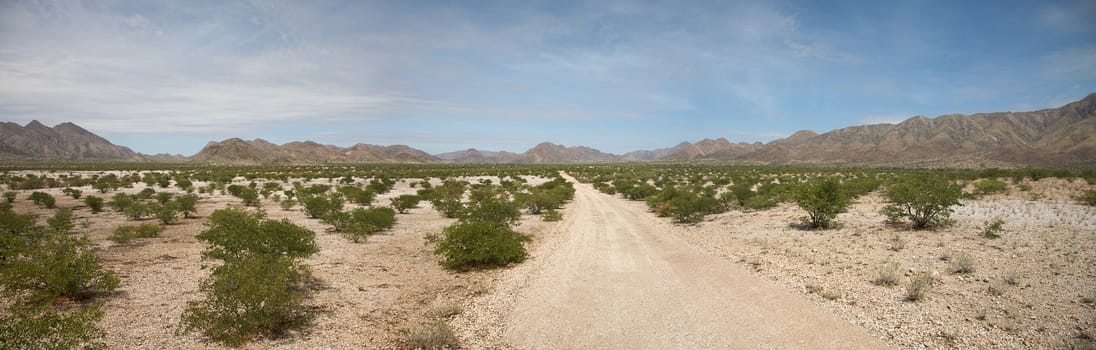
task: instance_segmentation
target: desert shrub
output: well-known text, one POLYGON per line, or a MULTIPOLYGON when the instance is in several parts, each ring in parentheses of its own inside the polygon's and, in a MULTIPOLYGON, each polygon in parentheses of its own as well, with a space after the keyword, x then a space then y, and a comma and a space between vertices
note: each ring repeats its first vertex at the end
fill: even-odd
POLYGON ((898 284, 901 274, 901 268, 899 262, 889 261, 880 266, 878 270, 875 278, 873 281, 874 284, 884 286, 889 286, 898 284))
POLYGON ((197 212, 196 206, 199 199, 197 195, 192 194, 188 194, 179 196, 174 199, 174 204, 177 210, 181 212, 185 218, 190 218, 191 215, 197 212))
POLYGON ((952 263, 951 270, 953 273, 960 274, 973 273, 975 270, 975 260, 970 254, 966 253, 961 253, 953 258, 952 263))
POLYGON ((722 212, 726 209, 721 201, 703 194, 699 194, 689 190, 668 187, 647 198, 647 206, 658 215, 664 217, 670 217, 677 223, 691 224, 702 221, 705 215, 722 212))
POLYGON ((843 185, 844 192, 851 198, 855 198, 869 193, 876 190, 881 186, 881 182, 876 177, 858 177, 853 179, 845 181, 843 185))
POLYGON ((360 242, 364 241, 371 235, 392 228, 396 221, 396 210, 386 207, 374 207, 370 208, 358 208, 345 213, 345 223, 343 228, 339 231, 344 233, 345 236, 355 242, 360 242))
POLYGON ((341 211, 343 206, 340 197, 323 195, 304 195, 300 197, 300 203, 304 209, 305 212, 312 218, 321 218, 329 213, 341 211))
POLYGON ((123 212, 127 207, 136 201, 130 196, 124 193, 115 193, 110 203, 111 208, 118 212, 123 212))
POLYGON ((486 198, 469 204, 460 217, 461 222, 487 222, 507 226, 516 224, 520 220, 521 214, 516 202, 493 198, 486 198))
POLYGON ((90 210, 94 213, 98 213, 102 211, 104 203, 104 201, 102 198, 95 196, 89 196, 84 197, 84 204, 88 206, 90 210))
POLYGON ((163 229, 160 225, 152 223, 147 223, 136 226, 130 225, 124 225, 116 227, 112 234, 107 240, 120 244, 124 244, 129 243, 138 238, 150 238, 159 236, 163 229))
POLYGON ((146 217, 151 214, 150 208, 147 204, 140 202, 135 202, 128 205, 124 210, 125 215, 132 220, 140 220, 146 217))
POLYGON ((428 236, 429 241, 436 244, 435 254, 443 256, 442 265, 451 269, 464 270, 472 268, 486 268, 506 266, 510 263, 523 261, 528 256, 523 243, 531 240, 528 236, 514 231, 508 226, 490 222, 475 221, 471 222, 460 222, 445 228, 441 234, 428 236))
POLYGON ((155 204, 149 207, 149 212, 164 224, 169 225, 175 223, 178 218, 178 212, 177 207, 174 202, 165 204, 155 204))
POLYGON ((75 227, 74 216, 71 209, 62 208, 56 210, 55 214, 46 220, 49 227, 54 230, 60 233, 66 233, 75 227))
POLYGON ((367 190, 353 186, 344 186, 338 188, 337 191, 345 195, 348 200, 354 203, 365 206, 371 204, 375 198, 375 191, 367 190))
POLYGON ((919 301, 924 299, 931 291, 932 287, 936 281, 936 279, 930 272, 921 272, 913 277, 907 287, 906 294, 906 299, 910 301, 919 301))
POLYGON ((422 198, 416 195, 401 195, 391 199, 391 206, 401 214, 407 213, 409 209, 417 207, 422 198))
POLYGON ((906 176, 889 185, 886 191, 886 196, 890 203, 882 211, 892 220, 903 218, 909 219, 914 229, 922 229, 947 225, 952 206, 960 205, 959 199, 962 194, 962 186, 950 182, 942 177, 926 176, 906 176))
POLYGON ((620 193, 622 193, 625 198, 631 200, 643 200, 658 193, 658 189, 652 185, 645 183, 644 183, 633 186, 628 186, 624 189, 618 189, 620 193))
POLYGON ((410 349, 434 350, 455 349, 460 348, 458 340, 447 323, 443 319, 431 324, 421 326, 407 330, 405 334, 405 341, 410 349))
POLYGON ((9 191, 7 191, 3 193, 3 197, 7 203, 13 203, 17 197, 17 192, 9 191))
POLYGON ((973 183, 974 189, 972 194, 977 197, 1000 193, 1006 193, 1008 190, 1008 185, 1002 181, 994 179, 984 179, 973 183))
POLYGON ((541 218, 543 221, 550 222, 559 221, 563 219, 562 213, 554 209, 550 209, 545 211, 541 214, 541 218))
POLYGON ((95 323, 102 318, 101 304, 97 303, 68 310, 60 310, 48 302, 40 304, 16 302, 8 308, 7 313, 0 313, 0 348, 5 349, 91 349, 104 347, 100 340, 106 335, 95 323))
POLYGON ((995 239, 1001 237, 1000 233, 1003 232, 1004 219, 996 218, 993 221, 987 222, 984 228, 982 233, 984 238, 995 239))
POLYGON ((1080 203, 1084 205, 1091 206, 1096 206, 1096 189, 1089 189, 1077 197, 1076 196, 1076 200, 1080 203))
POLYGON ((376 193, 382 193, 380 194, 388 193, 395 182, 390 179, 382 179, 380 180, 376 179, 372 179, 366 188, 369 192, 376 193))
POLYGON ((780 202, 777 198, 767 195, 755 195, 748 198, 742 205, 742 209, 749 211, 758 211, 770 209, 776 207, 780 202))
POLYGON ((795 193, 795 202, 802 209, 807 212, 808 216, 802 219, 804 226, 813 229, 819 228, 824 229, 834 226, 834 220, 838 214, 845 212, 851 203, 849 198, 836 178, 828 178, 821 180, 816 180, 798 187, 795 193))
POLYGON ((174 196, 172 193, 168 192, 159 192, 157 193, 156 194, 156 202, 162 205, 167 203, 171 201, 174 196))
POLYGON ((7 237, 19 235, 31 234, 36 225, 36 220, 34 215, 26 214, 19 214, 10 210, 0 210, 0 232, 3 236, 0 237, 7 237))
POLYGON ((292 257, 263 254, 257 254, 229 261, 214 269, 210 277, 201 282, 199 289, 206 297, 202 300, 189 302, 181 318, 181 332, 199 332, 212 339, 230 346, 240 346, 247 340, 257 336, 268 337, 277 337, 292 329, 309 323, 311 316, 302 305, 306 295, 301 282, 307 274, 307 269, 294 261, 292 257))
POLYGON ((238 192, 235 196, 241 199, 245 206, 258 206, 260 200, 260 196, 257 190, 253 188, 247 187, 241 187, 238 192))
POLYGON ((0 273, 5 292, 13 295, 29 293, 32 300, 47 300, 59 298, 82 299, 96 292, 103 291, 111 291, 118 285, 118 280, 112 273, 102 270, 90 240, 85 236, 74 236, 63 233, 31 228, 34 232, 26 233, 20 237, 25 239, 19 246, 5 252, 4 263, 0 265, 0 273), (19 254, 9 254, 17 251, 19 254))
POLYGON ((309 256, 318 251, 314 239, 315 233, 305 228, 295 225, 286 219, 278 220, 267 220, 262 212, 250 212, 241 208, 228 208, 214 211, 210 216, 205 230, 195 237, 211 245, 203 252, 203 256, 224 260, 238 259, 248 255, 261 254, 302 258, 309 256))
POLYGON ((82 196, 82 191, 78 189, 71 188, 65 187, 67 188, 62 189, 62 193, 71 197, 74 199, 78 199, 82 196))
POLYGON ((428 190, 420 190, 418 194, 427 196, 434 208, 449 218, 459 218, 464 210, 464 206, 462 202, 463 195, 466 190, 468 183, 464 181, 447 180, 441 185, 428 190))
POLYGON ((49 209, 55 208, 56 198, 49 194, 44 192, 38 192, 36 191, 31 193, 28 197, 34 204, 42 206, 49 209))
POLYGON ((297 205, 296 201, 292 199, 283 199, 279 204, 281 208, 285 211, 289 211, 290 210, 297 205))
POLYGON ((134 199, 141 200, 148 200, 152 198, 157 192, 152 188, 146 188, 134 195, 134 199))

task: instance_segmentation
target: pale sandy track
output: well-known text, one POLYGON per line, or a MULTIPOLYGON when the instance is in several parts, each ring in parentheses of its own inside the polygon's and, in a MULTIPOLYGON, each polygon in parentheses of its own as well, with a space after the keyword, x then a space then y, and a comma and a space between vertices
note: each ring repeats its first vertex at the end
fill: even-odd
POLYGON ((776 349, 800 348, 821 349, 879 349, 889 347, 865 331, 810 303, 801 297, 722 259, 707 254, 673 235, 658 231, 659 219, 617 198, 602 194, 585 184, 576 184, 576 196, 560 229, 559 244, 551 251, 527 263, 540 266, 512 271, 533 274, 512 279, 526 284, 513 297, 513 308, 505 316, 504 342, 519 348, 584 349, 611 348, 634 349, 688 349, 711 348, 776 349))

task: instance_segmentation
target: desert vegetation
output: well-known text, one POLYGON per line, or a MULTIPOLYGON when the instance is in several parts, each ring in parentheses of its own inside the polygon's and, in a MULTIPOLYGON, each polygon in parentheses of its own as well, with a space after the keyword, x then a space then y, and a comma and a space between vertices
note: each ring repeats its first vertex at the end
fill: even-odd
POLYGON ((539 247, 540 234, 565 223, 576 186, 592 186, 608 198, 643 207, 651 218, 664 218, 669 232, 803 293, 851 320, 873 320, 864 326, 897 345, 932 344, 944 347, 985 345, 979 340, 947 340, 922 327, 900 328, 902 322, 878 310, 919 310, 943 319, 948 306, 972 322, 947 321, 958 338, 986 328, 991 335, 1019 329, 1017 317, 1035 317, 1045 331, 1024 339, 1038 347, 1076 342, 1074 331, 1089 332, 1093 286, 1080 267, 1091 266, 1093 172, 1054 169, 948 171, 735 166, 714 164, 504 165, 189 166, 184 164, 84 164, 22 165, 0 172, 3 285, 7 303, 0 303, 0 332, 18 348, 37 348, 43 345, 137 347, 124 310, 138 300, 112 291, 178 301, 149 306, 177 321, 158 325, 157 342, 171 347, 236 346, 255 341, 259 347, 292 346, 310 341, 301 334, 329 334, 331 310, 351 300, 364 303, 377 296, 393 304, 366 310, 372 322, 350 316, 337 322, 371 322, 369 331, 388 347, 455 346, 461 335, 459 311, 438 316, 434 302, 449 305, 484 294, 500 267, 521 266, 539 247), (432 276, 419 290, 391 287, 419 272, 432 276), (140 294, 158 291, 146 282, 149 273, 178 289, 177 294, 140 294), (1051 311, 1078 316, 1080 321, 1055 321, 1043 316, 1051 311), (1050 282, 1070 287, 1052 292, 1046 289, 1050 282), (1046 307, 1028 306, 1028 300, 1044 300, 1046 307), (578 185, 565 180, 560 172, 578 178, 578 185), (972 301, 975 295, 993 302, 972 301))

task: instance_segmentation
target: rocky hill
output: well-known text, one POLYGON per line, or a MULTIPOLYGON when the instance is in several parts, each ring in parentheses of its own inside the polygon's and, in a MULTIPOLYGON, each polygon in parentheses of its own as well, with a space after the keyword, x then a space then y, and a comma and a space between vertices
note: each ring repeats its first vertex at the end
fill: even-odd
POLYGON ((433 163, 441 160, 422 151, 403 145, 383 146, 364 144, 358 144, 345 148, 332 145, 324 145, 310 141, 286 143, 280 146, 261 139, 247 141, 237 138, 231 138, 218 142, 210 142, 199 152, 191 157, 192 161, 216 164, 313 164, 336 163, 433 163))
POLYGON ((484 151, 471 148, 466 150, 437 154, 434 156, 445 161, 456 163, 477 163, 484 164, 507 163, 512 163, 521 155, 504 151, 484 151))
POLYGON ((1021 164, 1054 165, 1096 161, 1096 93, 1084 99, 1058 108, 1027 112, 982 113, 971 115, 946 115, 934 118, 919 116, 908 119, 898 124, 882 124, 848 127, 820 134, 802 130, 788 138, 773 141, 752 152, 731 157, 711 157, 717 159, 751 160, 778 163, 810 163, 895 164, 922 163, 936 159, 947 159, 951 162, 962 161, 992 161, 1021 164))
POLYGON ((921 167, 977 167, 982 166, 1096 164, 1096 94, 1058 108, 1026 112, 981 113, 972 115, 946 115, 935 118, 917 116, 896 124, 880 124, 847 127, 819 134, 806 130, 766 143, 734 143, 724 138, 685 142, 669 148, 636 151, 617 155, 582 146, 569 147, 548 142, 541 143, 522 153, 481 151, 472 149, 434 155, 403 145, 385 146, 358 144, 346 148, 307 141, 278 145, 259 139, 249 141, 233 138, 207 144, 199 153, 189 158, 167 155, 146 156, 110 142, 71 123, 63 123, 51 128, 34 121, 24 126, 13 123, 0 123, 0 160, 25 159, 168 161, 192 161, 220 164, 412 163, 450 162, 455 163, 591 163, 637 161, 674 161, 719 160, 787 164, 875 165, 921 167))
POLYGON ((115 145, 107 140, 72 123, 63 123, 50 128, 35 120, 24 126, 9 122, 0 122, 0 160, 29 159, 97 160, 112 160, 135 161, 144 159, 141 155, 126 147, 115 145))

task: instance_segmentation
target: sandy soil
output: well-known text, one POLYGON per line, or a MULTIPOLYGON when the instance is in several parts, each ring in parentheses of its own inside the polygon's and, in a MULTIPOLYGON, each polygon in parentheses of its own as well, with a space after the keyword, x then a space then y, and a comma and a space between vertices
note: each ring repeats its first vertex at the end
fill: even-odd
POLYGON ((859 328, 810 303, 803 297, 750 273, 744 268, 699 250, 675 236, 664 234, 670 226, 637 207, 598 192, 586 184, 578 184, 575 199, 565 212, 563 224, 554 238, 559 242, 502 278, 496 292, 478 299, 463 317, 473 320, 457 324, 467 328, 464 341, 486 349, 501 345, 533 349, 576 349, 599 348, 656 349, 747 348, 883 349, 886 344, 859 328))
MULTIPOLYGON (((716 255, 753 269, 755 273, 808 296, 814 302, 902 348, 1006 349, 1065 348, 1072 346, 1095 346, 1090 338, 1096 335, 1096 216, 1096 209, 1076 204, 1071 198, 1090 186, 1083 182, 1048 179, 1028 183, 1034 189, 1024 192, 1013 187, 1011 193, 964 201, 954 212, 955 226, 935 231, 911 231, 884 225, 885 218, 877 212, 886 203, 876 194, 860 198, 850 211, 837 217, 844 227, 826 231, 804 231, 788 226, 805 214, 793 205, 783 205, 773 210, 747 213, 733 211, 715 216, 696 226, 666 230, 716 255), (940 279, 926 301, 912 302, 904 300, 906 287, 916 272, 934 272, 940 279), (899 285, 888 287, 872 284, 881 265, 888 260, 900 263, 902 274, 899 285), (981 233, 987 222, 997 217, 1005 221, 1001 239, 986 239, 981 233), (951 273, 955 259, 964 253, 974 258, 975 272, 967 274, 951 273)), ((645 206, 639 202, 628 202, 637 211, 645 206)))

